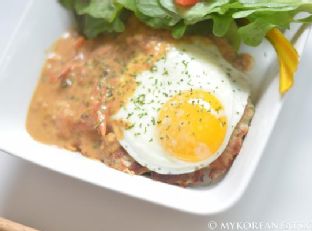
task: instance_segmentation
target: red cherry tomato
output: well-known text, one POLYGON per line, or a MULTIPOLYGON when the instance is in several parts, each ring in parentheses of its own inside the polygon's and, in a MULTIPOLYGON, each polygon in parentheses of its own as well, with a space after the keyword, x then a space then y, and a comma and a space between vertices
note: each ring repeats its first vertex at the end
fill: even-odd
POLYGON ((195 5, 197 2, 198 4, 198 0, 175 0, 175 3, 180 6, 187 7, 195 5))

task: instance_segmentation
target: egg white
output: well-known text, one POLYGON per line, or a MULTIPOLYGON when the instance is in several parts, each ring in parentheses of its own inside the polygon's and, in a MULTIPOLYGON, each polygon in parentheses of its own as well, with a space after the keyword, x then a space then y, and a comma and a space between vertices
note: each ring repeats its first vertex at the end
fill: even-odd
POLYGON ((179 174, 188 173, 207 166, 221 155, 229 141, 231 135, 236 125, 242 116, 249 96, 249 86, 244 74, 233 67, 222 56, 215 45, 203 42, 199 39, 195 39, 190 43, 182 43, 170 47, 167 52, 164 58, 160 59, 151 70, 144 71, 136 76, 136 80, 138 85, 133 95, 129 100, 112 118, 126 121, 133 125, 132 128, 124 131, 124 136, 119 142, 125 149, 137 162, 151 170, 161 174, 179 174), (176 159, 164 150, 157 137, 157 121, 158 113, 163 104, 180 92, 189 91, 192 89, 201 89, 211 93, 218 98, 223 105, 225 114, 228 120, 228 125, 226 134, 223 143, 215 154, 208 159, 196 163, 192 163, 176 159))

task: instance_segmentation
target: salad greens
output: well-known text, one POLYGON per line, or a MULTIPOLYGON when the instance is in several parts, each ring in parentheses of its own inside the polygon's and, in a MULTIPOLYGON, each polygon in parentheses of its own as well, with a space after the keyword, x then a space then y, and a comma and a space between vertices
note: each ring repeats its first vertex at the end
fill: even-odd
POLYGON ((173 37, 180 38, 186 33, 198 32, 203 33, 212 33, 216 36, 226 38, 231 45, 237 49, 242 42, 251 46, 256 46, 260 44, 265 36, 271 42, 275 49, 278 56, 280 69, 280 93, 284 94, 290 89, 294 81, 294 75, 299 63, 299 56, 297 52, 290 42, 285 38, 281 31, 287 29, 292 22, 305 23, 312 23, 312 0, 203 0, 59 0, 62 5, 74 12, 81 32, 88 38, 94 38, 102 33, 119 32, 124 31, 126 19, 129 14, 133 14, 141 21, 153 28, 160 28, 170 30, 173 37))
POLYGON ((69 9, 73 10, 79 19, 79 26, 86 37, 93 38, 104 32, 122 32, 125 28, 126 15, 130 13, 134 14, 139 20, 154 28, 162 28, 170 30, 175 38, 181 38, 191 27, 200 22, 207 22, 207 28, 212 28, 213 34, 219 37, 229 37, 235 46, 242 41, 247 44, 253 46, 257 46, 262 40, 268 31, 273 28, 277 28, 283 30, 288 28, 291 22, 302 22, 307 23, 312 22, 312 0, 213 0, 199 1, 191 7, 182 7, 176 4, 175 0, 60 0, 60 3, 69 9), (296 15, 301 12, 307 12, 306 16, 300 19, 296 19, 296 15))

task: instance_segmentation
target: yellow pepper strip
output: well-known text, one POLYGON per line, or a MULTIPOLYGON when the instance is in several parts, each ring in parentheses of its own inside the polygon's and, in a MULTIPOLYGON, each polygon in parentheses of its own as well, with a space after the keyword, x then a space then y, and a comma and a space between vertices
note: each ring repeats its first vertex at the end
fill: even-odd
POLYGON ((292 86, 294 82, 294 75, 297 69, 299 62, 299 56, 296 50, 290 42, 285 37, 281 31, 275 28, 273 28, 268 32, 266 36, 271 43, 275 49, 279 59, 280 73, 280 81, 279 88, 280 92, 282 95, 286 93, 292 86))

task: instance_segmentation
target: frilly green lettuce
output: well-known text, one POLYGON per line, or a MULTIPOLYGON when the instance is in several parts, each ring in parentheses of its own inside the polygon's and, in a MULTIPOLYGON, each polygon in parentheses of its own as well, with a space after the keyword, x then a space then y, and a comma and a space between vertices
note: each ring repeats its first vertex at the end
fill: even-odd
POLYGON ((128 14, 133 14, 140 20, 149 26, 155 28, 161 28, 170 30, 174 38, 179 38, 189 31, 192 31, 198 24, 205 25, 202 29, 212 32, 215 36, 228 38, 231 43, 236 47, 242 42, 252 46, 257 46, 263 39, 268 31, 273 28, 277 28, 281 30, 287 29, 292 22, 308 23, 312 22, 312 0, 277 0, 273 1, 265 0, 212 0, 200 1, 192 7, 186 8, 178 7, 173 0, 60 0, 61 4, 75 13, 79 25, 84 35, 89 38, 93 38, 102 33, 121 32, 125 29, 125 22, 128 14), (304 13, 299 18, 298 13, 304 13))

